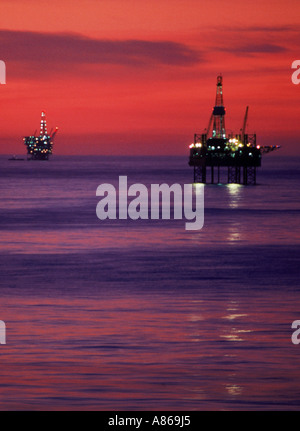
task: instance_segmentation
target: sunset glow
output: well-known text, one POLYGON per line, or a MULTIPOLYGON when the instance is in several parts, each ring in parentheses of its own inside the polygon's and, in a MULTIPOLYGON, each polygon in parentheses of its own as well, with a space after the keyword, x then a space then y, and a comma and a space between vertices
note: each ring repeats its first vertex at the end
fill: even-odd
POLYGON ((49 128, 59 126, 60 132, 55 144, 55 154, 186 154, 194 132, 201 132, 207 125, 214 101, 216 76, 221 72, 224 78, 224 101, 227 111, 226 125, 229 130, 240 130, 245 108, 249 104, 249 130, 257 133, 259 145, 283 145, 282 154, 300 154, 299 96, 300 87, 291 83, 292 62, 299 57, 299 23, 300 5, 298 0, 287 0, 288 7, 282 8, 282 0, 262 0, 256 4, 234 0, 213 2, 194 0, 154 0, 147 2, 138 0, 86 1, 63 0, 41 1, 2 0, 0 23, 0 57, 7 65, 7 84, 0 86, 1 109, 0 124, 0 152, 4 154, 24 154, 22 137, 33 134, 39 124, 41 110, 46 110, 49 128))

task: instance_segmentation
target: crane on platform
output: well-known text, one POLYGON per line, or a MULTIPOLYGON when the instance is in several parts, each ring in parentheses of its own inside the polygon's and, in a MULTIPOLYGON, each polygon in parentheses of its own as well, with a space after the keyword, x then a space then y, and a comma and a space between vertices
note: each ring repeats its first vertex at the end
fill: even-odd
POLYGON ((243 124, 241 131, 241 140, 243 144, 244 142, 244 140, 246 128, 247 124, 248 116, 249 105, 248 107, 247 105, 245 114, 243 124))
POLYGON ((58 131, 58 127, 56 127, 54 132, 52 133, 53 128, 52 131, 51 129, 50 136, 51 140, 53 141, 55 136, 56 135, 58 131))

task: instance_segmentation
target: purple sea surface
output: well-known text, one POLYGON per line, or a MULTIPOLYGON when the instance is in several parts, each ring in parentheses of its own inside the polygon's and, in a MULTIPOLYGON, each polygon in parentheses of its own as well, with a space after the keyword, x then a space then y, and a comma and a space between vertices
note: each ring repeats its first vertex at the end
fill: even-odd
POLYGON ((300 409, 300 347, 291 343, 292 321, 300 319, 299 252, 299 213, 300 159, 271 156, 264 157, 256 187, 235 185, 205 185, 205 224, 201 231, 185 231, 185 220, 98 220, 96 216, 96 187, 102 183, 118 184, 118 175, 127 175, 129 184, 175 183, 188 184, 193 178, 185 157, 54 157, 48 162, 8 161, 5 156, 0 156, 0 227, 1 233, 0 256, 0 317, 7 325, 7 345, 0 345, 0 409, 45 410, 61 409, 110 410, 269 410, 300 409))

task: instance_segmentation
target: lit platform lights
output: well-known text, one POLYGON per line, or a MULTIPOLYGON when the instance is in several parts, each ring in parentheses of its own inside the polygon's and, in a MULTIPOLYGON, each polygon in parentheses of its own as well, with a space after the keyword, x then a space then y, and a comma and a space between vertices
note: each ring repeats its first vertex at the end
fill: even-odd
POLYGON ((53 132, 53 128, 48 135, 47 128, 46 113, 43 111, 41 115, 40 131, 40 135, 36 137, 36 131, 34 135, 30 136, 24 138, 24 143, 27 148, 27 160, 48 160, 53 150, 53 146, 54 138, 58 131, 57 127, 53 132))
POLYGON ((226 112, 223 101, 223 79, 220 74, 217 78, 217 85, 215 105, 212 112, 207 129, 201 134, 194 134, 194 142, 189 146, 190 152, 189 165, 194 167, 194 183, 207 183, 207 168, 210 168, 211 174, 210 183, 215 184, 215 167, 216 169, 216 182, 221 184, 221 172, 220 168, 227 167, 227 174, 226 183, 249 184, 256 184, 256 168, 261 166, 261 155, 279 149, 281 147, 276 145, 270 146, 261 146, 256 144, 256 134, 251 134, 245 133, 247 124, 248 114, 248 106, 247 106, 242 128, 239 134, 230 134, 226 135, 225 122, 225 116, 226 112))

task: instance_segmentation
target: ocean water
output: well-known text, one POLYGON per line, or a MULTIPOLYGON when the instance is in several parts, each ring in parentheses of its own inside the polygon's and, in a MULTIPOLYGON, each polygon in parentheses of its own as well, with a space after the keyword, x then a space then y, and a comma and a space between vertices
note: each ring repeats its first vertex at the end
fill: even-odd
POLYGON ((54 157, 48 162, 8 161, 6 156, 0 156, 0 275, 0 317, 7 325, 7 345, 0 345, 0 409, 43 410, 65 409, 102 410, 300 410, 300 345, 291 344, 292 322, 300 319, 300 296, 299 273, 300 262, 299 213, 300 160, 271 154, 263 158, 263 167, 258 170, 258 185, 246 187, 238 185, 205 185, 205 224, 201 231, 185 231, 184 220, 117 220, 99 221, 96 216, 96 188, 101 182, 117 185, 119 175, 127 175, 129 184, 173 183, 188 184, 192 179, 192 169, 188 166, 186 157, 54 157))

